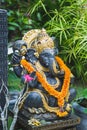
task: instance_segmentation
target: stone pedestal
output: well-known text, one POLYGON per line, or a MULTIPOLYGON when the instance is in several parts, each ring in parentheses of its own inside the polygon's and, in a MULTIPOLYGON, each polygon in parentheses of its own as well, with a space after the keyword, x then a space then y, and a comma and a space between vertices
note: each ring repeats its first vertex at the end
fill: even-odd
MULTIPOLYGON (((23 109, 19 112, 18 119, 18 126, 19 126, 24 130, 76 130, 76 126, 80 123, 80 118, 77 116, 72 114, 69 118, 62 119, 51 121, 47 121, 42 125, 38 126, 34 126, 28 125, 28 121, 30 117, 29 114, 29 112, 23 109)), ((16 129, 14 130, 17 130, 17 126, 16 129)))
MULTIPOLYGON (((71 116, 67 118, 63 119, 60 119, 52 121, 46 121, 42 124, 39 126, 30 125, 29 126, 28 121, 30 118, 30 114, 27 110, 23 109, 20 110, 22 111, 19 111, 17 122, 15 126, 15 130, 20 130, 18 129, 27 130, 76 130, 77 125, 80 124, 80 118, 77 116, 73 114, 71 114, 71 116)), ((13 117, 13 112, 11 108, 9 111, 11 116, 13 117)))

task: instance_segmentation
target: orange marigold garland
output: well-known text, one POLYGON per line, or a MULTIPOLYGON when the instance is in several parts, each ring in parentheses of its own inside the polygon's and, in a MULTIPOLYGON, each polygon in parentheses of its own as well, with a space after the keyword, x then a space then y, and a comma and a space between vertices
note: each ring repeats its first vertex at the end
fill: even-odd
MULTIPOLYGON (((56 58, 55 56, 56 60, 58 63, 61 69, 63 69, 65 72, 65 76, 61 92, 56 91, 52 86, 48 84, 48 83, 39 72, 34 69, 31 64, 24 59, 22 59, 20 64, 30 73, 33 73, 31 72, 36 71, 36 73, 38 80, 42 85, 45 90, 51 95, 58 99, 58 106, 61 108, 63 108, 64 104, 64 99, 67 95, 69 89, 70 79, 71 72, 69 68, 65 65, 61 58, 60 58, 56 56, 56 58)), ((62 111, 60 110, 59 112, 59 110, 55 113, 60 117, 62 117, 67 115, 68 113, 66 111, 62 111)))

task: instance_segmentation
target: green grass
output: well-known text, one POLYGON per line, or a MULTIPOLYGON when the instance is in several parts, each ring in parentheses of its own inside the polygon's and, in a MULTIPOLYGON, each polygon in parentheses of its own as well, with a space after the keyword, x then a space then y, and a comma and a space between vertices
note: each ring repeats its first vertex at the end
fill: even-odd
POLYGON ((8 118, 8 128, 9 130, 12 122, 12 117, 10 115, 8 118))
MULTIPOLYGON (((8 73, 8 87, 9 91, 16 90, 21 90, 22 89, 20 83, 21 82, 20 78, 17 77, 14 72, 10 71, 8 73)), ((8 128, 9 130, 13 119, 10 115, 8 118, 8 128)), ((21 129, 20 128, 20 130, 21 130, 21 129)))
POLYGON ((11 90, 21 90, 20 80, 21 79, 17 77, 14 72, 10 71, 8 73, 8 89, 11 90))
MULTIPOLYGON (((8 130, 10 129, 11 124, 13 120, 13 119, 10 115, 8 118, 8 130)), ((19 129, 17 130, 21 130, 23 129, 19 129)))

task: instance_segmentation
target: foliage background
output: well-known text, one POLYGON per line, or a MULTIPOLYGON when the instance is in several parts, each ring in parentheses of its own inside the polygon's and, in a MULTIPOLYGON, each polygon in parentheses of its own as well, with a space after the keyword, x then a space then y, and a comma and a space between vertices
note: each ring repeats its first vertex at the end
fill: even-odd
POLYGON ((19 39, 23 36, 24 33, 31 29, 40 28, 45 28, 49 34, 50 36, 54 36, 56 39, 56 46, 58 47, 59 51, 59 55, 71 69, 72 72, 75 76, 77 80, 81 80, 82 82, 87 83, 87 0, 21 0, 6 0, 1 4, 3 5, 2 7, 8 10, 8 17, 9 37, 9 42, 19 39))

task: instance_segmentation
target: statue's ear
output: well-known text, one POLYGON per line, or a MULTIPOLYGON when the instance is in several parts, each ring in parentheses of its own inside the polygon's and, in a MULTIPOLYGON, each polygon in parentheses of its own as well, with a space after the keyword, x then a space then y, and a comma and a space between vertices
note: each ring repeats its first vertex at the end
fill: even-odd
POLYGON ((58 55, 59 51, 58 52, 58 48, 55 47, 54 49, 55 55, 58 55))
POLYGON ((56 38, 53 36, 51 37, 54 42, 56 38))

